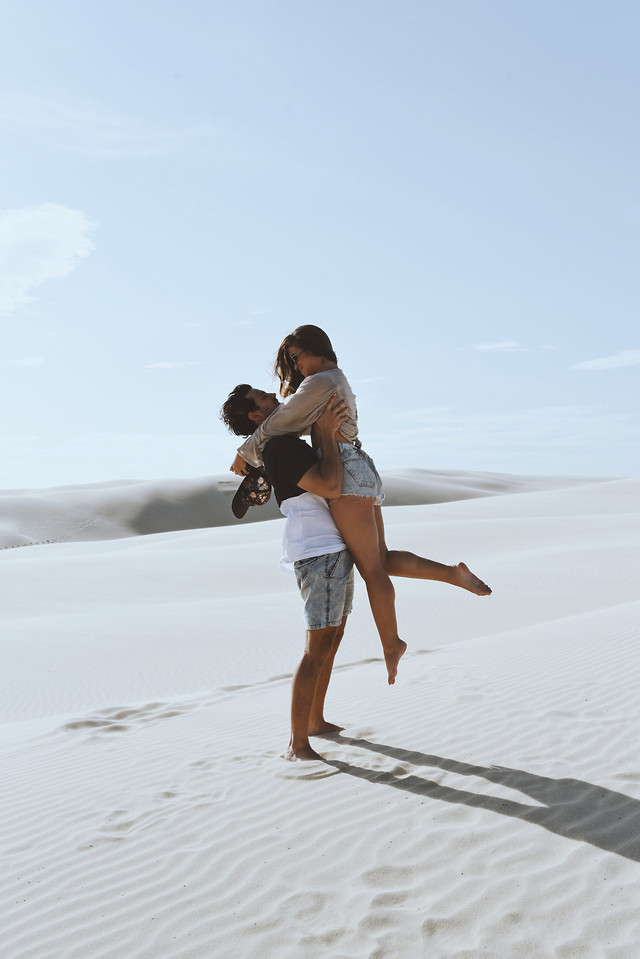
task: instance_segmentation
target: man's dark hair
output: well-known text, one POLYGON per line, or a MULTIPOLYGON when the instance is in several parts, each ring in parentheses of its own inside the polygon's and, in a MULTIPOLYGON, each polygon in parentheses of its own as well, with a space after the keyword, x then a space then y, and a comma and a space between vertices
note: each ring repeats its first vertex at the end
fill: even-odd
POLYGON ((236 435, 246 437, 254 433, 258 425, 249 418, 248 414, 257 411, 257 406, 254 400, 247 395, 252 389, 251 384, 238 384, 231 392, 222 407, 220 415, 227 428, 236 435))

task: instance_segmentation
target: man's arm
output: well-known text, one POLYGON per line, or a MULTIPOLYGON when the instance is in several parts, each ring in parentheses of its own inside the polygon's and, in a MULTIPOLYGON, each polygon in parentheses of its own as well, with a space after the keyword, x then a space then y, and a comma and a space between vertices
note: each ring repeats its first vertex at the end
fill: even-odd
POLYGON ((336 435, 340 430, 342 424, 349 414, 347 401, 339 399, 334 395, 327 404, 323 412, 315 423, 319 436, 322 458, 320 462, 309 469, 297 482, 299 488, 331 500, 339 498, 342 492, 343 468, 336 441, 336 435))

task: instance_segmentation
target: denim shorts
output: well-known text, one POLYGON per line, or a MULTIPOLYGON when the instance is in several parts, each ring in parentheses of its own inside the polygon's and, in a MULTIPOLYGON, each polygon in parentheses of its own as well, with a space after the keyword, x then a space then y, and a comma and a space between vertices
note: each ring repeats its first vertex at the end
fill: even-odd
POLYGON ((345 549, 339 552, 326 554, 296 561, 294 565, 296 578, 304 603, 304 615, 306 628, 310 630, 338 626, 344 617, 351 612, 354 588, 353 560, 349 551, 345 549))
POLYGON ((370 456, 361 449, 345 442, 338 442, 338 448, 342 460, 344 471, 342 494, 374 498, 376 507, 382 505, 384 495, 381 479, 370 456))

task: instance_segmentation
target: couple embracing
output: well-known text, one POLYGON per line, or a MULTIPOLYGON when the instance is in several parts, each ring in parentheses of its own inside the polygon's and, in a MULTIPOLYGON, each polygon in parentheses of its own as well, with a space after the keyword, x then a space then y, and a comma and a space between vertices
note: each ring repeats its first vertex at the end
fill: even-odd
MULTIPOLYGON (((461 563, 451 567, 407 552, 387 549, 381 508, 384 497, 381 479, 370 456, 363 449, 358 436, 356 400, 327 335, 317 326, 303 325, 284 338, 277 355, 275 370, 285 403, 280 403, 274 393, 268 393, 244 383, 234 388, 222 407, 222 418, 232 433, 246 437, 231 468, 237 475, 248 477, 252 470, 262 466, 286 520, 283 562, 293 565, 304 604, 307 631, 304 655, 293 678, 290 740, 285 759, 321 759, 309 743, 309 736, 335 733, 341 728, 324 721, 324 701, 336 652, 343 635, 352 600, 354 564, 365 583, 371 609, 383 649, 389 685, 395 682, 399 661, 408 647, 398 634, 392 576, 442 581, 485 597, 492 591, 461 563), (298 437, 310 431, 311 445, 298 437)), ((238 492, 246 507, 253 502, 248 478, 238 492)))

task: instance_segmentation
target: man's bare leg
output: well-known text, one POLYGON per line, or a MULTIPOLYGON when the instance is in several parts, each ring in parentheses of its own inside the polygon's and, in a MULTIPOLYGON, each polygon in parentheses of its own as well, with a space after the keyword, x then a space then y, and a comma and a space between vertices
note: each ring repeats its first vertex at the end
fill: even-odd
POLYGON ((327 722, 324 717, 324 703, 332 672, 335 657, 344 633, 347 620, 347 615, 342 620, 340 626, 335 629, 335 634, 331 649, 320 671, 314 699, 310 711, 308 732, 310 736, 342 732, 343 727, 327 722))
POLYGON ((331 652, 338 626, 312 630, 307 630, 306 636, 305 651, 294 676, 292 688, 291 713, 291 736, 289 744, 284 754, 284 758, 291 761, 300 760, 322 760, 321 756, 309 744, 309 725, 310 715, 322 669, 331 652))

